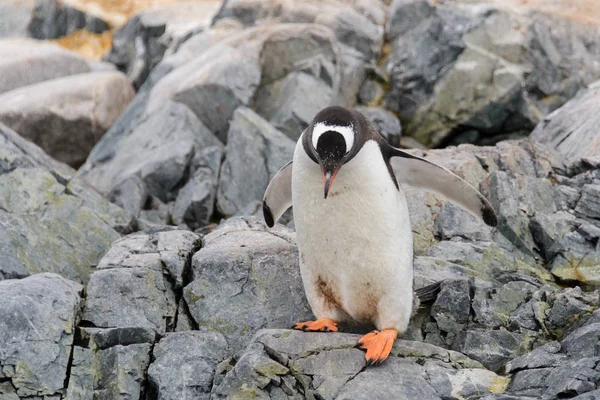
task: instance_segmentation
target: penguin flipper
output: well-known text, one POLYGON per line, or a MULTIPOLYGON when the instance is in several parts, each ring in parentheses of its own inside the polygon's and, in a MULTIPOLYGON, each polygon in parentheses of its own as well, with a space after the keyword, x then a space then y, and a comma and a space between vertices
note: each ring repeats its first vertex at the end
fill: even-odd
POLYGON ((263 198, 263 213, 266 224, 271 228, 283 214, 292 204, 292 161, 290 161, 277 172, 268 185, 263 198))
POLYGON ((487 199, 473 186, 447 169, 426 159, 415 156, 407 152, 389 146, 391 160, 398 183, 407 185, 416 188, 434 192, 459 205, 475 216, 481 218, 488 226, 496 226, 498 222, 495 211, 487 199))

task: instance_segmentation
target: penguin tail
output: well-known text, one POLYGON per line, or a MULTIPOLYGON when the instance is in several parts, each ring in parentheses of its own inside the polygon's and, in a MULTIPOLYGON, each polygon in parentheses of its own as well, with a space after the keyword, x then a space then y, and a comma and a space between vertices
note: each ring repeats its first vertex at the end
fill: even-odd
POLYGON ((436 300, 437 296, 441 290, 441 286, 444 281, 439 281, 434 283, 415 290, 415 295, 419 299, 420 303, 427 303, 432 302, 436 300))

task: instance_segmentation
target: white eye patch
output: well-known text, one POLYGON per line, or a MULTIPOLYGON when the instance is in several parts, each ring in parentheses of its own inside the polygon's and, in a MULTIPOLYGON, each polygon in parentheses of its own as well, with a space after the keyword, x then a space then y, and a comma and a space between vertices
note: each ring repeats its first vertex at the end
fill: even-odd
POLYGON ((350 151, 353 145, 354 141, 354 132, 353 125, 347 126, 329 125, 323 122, 319 122, 313 127, 312 142, 314 148, 316 149, 318 142, 320 136, 324 133, 328 131, 334 131, 340 133, 344 138, 346 145, 346 154, 350 151))

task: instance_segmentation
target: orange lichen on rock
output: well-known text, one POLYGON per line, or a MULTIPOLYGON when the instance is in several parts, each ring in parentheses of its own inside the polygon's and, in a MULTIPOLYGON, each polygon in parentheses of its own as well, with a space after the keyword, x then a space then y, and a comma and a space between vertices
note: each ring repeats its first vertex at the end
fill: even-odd
POLYGON ((111 46, 113 31, 111 30, 98 34, 93 33, 86 30, 79 30, 71 34, 51 41, 65 48, 75 52, 88 59, 99 60, 110 50, 111 46))

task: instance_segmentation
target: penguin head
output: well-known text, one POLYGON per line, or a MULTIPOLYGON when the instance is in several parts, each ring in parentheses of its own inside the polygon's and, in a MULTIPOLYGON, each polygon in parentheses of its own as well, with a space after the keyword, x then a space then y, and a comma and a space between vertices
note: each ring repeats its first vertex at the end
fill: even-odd
POLYGON ((305 150, 311 159, 319 164, 321 168, 324 190, 324 198, 326 199, 336 176, 342 166, 354 156, 357 142, 357 130, 359 122, 353 112, 343 107, 333 106, 324 109, 317 114, 309 126, 305 140, 304 145, 305 150))

